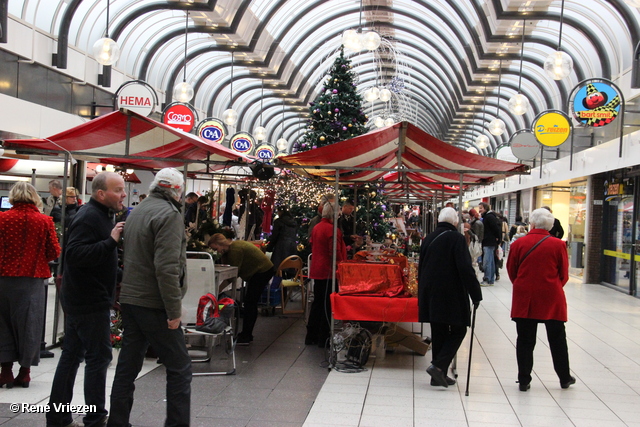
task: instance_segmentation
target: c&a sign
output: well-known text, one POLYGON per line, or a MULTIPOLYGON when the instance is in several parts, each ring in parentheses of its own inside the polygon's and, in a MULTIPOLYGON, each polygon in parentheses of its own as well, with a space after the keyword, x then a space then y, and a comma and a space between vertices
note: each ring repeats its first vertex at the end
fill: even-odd
POLYGON ((221 120, 214 118, 206 118, 199 124, 197 130, 197 134, 203 139, 210 142, 221 143, 223 142, 227 134, 227 129, 225 125, 221 120))
POLYGON ((230 143, 230 148, 235 151, 240 153, 247 154, 252 150, 255 145, 255 141, 252 135, 248 133, 244 132, 238 132, 231 138, 230 143))

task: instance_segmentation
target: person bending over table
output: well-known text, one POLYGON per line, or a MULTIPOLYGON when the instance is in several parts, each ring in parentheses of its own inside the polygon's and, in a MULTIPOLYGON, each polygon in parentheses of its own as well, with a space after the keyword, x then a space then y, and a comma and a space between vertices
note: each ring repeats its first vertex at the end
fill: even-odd
POLYGON ((209 239, 208 246, 220 253, 229 265, 238 267, 238 274, 247 284, 244 302, 243 330, 237 336, 237 345, 249 345, 253 340, 252 332, 258 315, 258 303, 262 293, 275 273, 274 265, 264 253, 252 243, 244 240, 232 240, 217 232, 209 239))
POLYGON ((452 208, 446 207, 439 214, 437 228, 422 241, 418 271, 418 291, 419 321, 431 323, 432 343, 432 364, 426 369, 431 378, 431 385, 445 387, 455 384, 455 380, 446 375, 450 365, 466 334, 467 328, 470 324, 470 296, 476 309, 482 299, 482 292, 474 270, 465 237, 457 231, 458 213, 452 208))
MULTIPOLYGON (((310 240, 312 251, 312 260, 309 274, 309 278, 314 280, 314 300, 311 307, 305 341, 306 346, 316 344, 320 347, 325 347, 330 335, 331 304, 330 300, 333 256, 333 235, 334 227, 333 223, 335 203, 329 202, 324 205, 321 220, 313 229, 310 240)), ((336 257, 337 263, 346 259, 346 249, 341 230, 337 228, 337 248, 336 257)))

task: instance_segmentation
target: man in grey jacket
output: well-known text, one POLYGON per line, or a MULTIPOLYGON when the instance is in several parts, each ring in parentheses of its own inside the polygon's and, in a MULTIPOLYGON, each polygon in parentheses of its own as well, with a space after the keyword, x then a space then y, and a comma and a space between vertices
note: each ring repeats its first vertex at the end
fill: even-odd
POLYGON ((167 411, 166 426, 188 426, 190 422, 191 364, 181 327, 182 299, 186 291, 186 236, 179 202, 184 186, 182 174, 175 169, 165 168, 158 172, 150 188, 150 196, 129 215, 124 229, 124 273, 120 297, 124 331, 123 342, 112 387, 109 426, 128 426, 134 395, 134 382, 142 366, 147 347, 151 345, 166 368, 167 382, 167 411))

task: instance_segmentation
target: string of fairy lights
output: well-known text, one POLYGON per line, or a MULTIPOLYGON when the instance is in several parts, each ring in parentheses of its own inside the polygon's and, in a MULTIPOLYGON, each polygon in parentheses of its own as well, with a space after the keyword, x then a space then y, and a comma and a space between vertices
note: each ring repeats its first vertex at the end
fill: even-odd
POLYGON ((276 180, 262 181, 252 181, 250 186, 255 189, 261 197, 266 191, 270 190, 275 192, 275 204, 280 205, 291 206, 295 204, 299 205, 314 206, 323 194, 335 191, 332 186, 293 174, 282 174, 276 180))

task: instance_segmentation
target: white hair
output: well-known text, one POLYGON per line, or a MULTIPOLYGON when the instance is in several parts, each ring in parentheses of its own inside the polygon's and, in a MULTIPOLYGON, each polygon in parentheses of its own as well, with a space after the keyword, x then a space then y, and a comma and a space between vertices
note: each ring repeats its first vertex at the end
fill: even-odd
POLYGON ((530 216, 529 219, 532 228, 543 229, 548 231, 553 227, 554 221, 554 217, 552 213, 548 210, 544 208, 540 208, 533 211, 530 216))
POLYGON ((441 210, 441 211, 438 217, 438 222, 446 222, 451 224, 455 226, 457 226, 459 220, 458 218, 458 214, 455 209, 454 209, 450 207, 446 207, 441 210))
POLYGON ((333 219, 334 217, 334 213, 335 203, 333 202, 326 202, 324 206, 322 212, 322 218, 329 218, 333 219))

